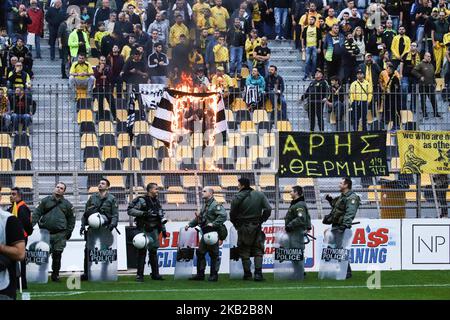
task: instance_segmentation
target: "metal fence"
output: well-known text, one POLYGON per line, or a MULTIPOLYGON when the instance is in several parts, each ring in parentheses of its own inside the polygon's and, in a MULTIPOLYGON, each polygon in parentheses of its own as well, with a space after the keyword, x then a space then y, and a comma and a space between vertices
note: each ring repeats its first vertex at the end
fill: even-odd
MULTIPOLYGON (((224 202, 227 210, 233 194, 237 191, 237 176, 248 175, 254 186, 266 193, 274 209, 273 217, 282 218, 288 208, 290 186, 297 184, 304 186, 306 198, 313 217, 318 218, 329 212, 330 208, 324 197, 328 192, 337 196, 339 179, 279 179, 276 175, 276 133, 283 130, 310 131, 308 114, 311 100, 299 102, 306 91, 307 86, 286 86, 279 112, 273 112, 273 105, 278 104, 278 96, 271 93, 258 95, 253 104, 244 86, 239 84, 225 97, 229 134, 216 136, 205 130, 202 119, 198 131, 191 131, 181 125, 177 137, 177 147, 170 149, 149 135, 148 129, 156 111, 139 109, 132 143, 126 129, 128 94, 117 97, 117 92, 105 92, 101 95, 86 96, 85 92, 64 86, 35 87, 26 98, 36 102, 36 111, 27 129, 22 122, 17 128, 8 127, 2 122, 0 176, 3 186, 1 204, 8 204, 8 188, 17 185, 25 188, 26 200, 33 206, 44 196, 51 194, 55 182, 61 180, 68 184, 67 196, 74 204, 80 215, 89 194, 95 191, 100 176, 107 176, 112 183, 112 193, 118 197, 121 211, 121 220, 127 220, 126 209, 127 201, 144 192, 143 185, 156 181, 161 187, 161 199, 171 219, 187 220, 201 204, 199 189, 204 185, 214 186, 217 196, 224 202), (103 107, 98 98, 104 98, 103 107)), ((442 114, 442 118, 432 117, 424 119, 410 101, 420 101, 420 93, 390 93, 391 97, 382 92, 373 93, 372 103, 367 106, 367 130, 388 130, 387 151, 391 176, 372 178, 354 178, 354 190, 363 198, 359 215, 365 217, 437 217, 446 209, 449 198, 448 188, 437 188, 432 177, 400 174, 396 134, 390 122, 394 119, 384 117, 387 98, 401 104, 392 106, 400 128, 408 130, 449 130, 450 118, 441 92, 435 93, 437 107, 442 114)), ((348 131, 362 129, 362 124, 352 125, 352 114, 356 106, 349 101, 348 85, 343 87, 341 96, 337 101, 331 96, 328 103, 318 103, 323 120, 323 131, 348 131), (335 102, 343 103, 335 107, 335 102)))

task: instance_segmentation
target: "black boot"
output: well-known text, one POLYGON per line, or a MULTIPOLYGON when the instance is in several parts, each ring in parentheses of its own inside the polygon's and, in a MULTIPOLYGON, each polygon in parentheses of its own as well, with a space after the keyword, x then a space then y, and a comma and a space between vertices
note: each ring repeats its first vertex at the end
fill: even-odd
POLYGON ((84 253, 84 262, 83 267, 84 273, 81 275, 80 280, 83 281, 87 281, 89 279, 88 276, 88 250, 85 246, 84 253))
POLYGON ((151 277, 154 280, 164 280, 162 276, 159 273, 159 268, 157 256, 157 252, 151 252, 149 257, 151 269, 152 270, 151 277))
POLYGON ((255 268, 255 273, 254 280, 257 281, 264 281, 265 279, 263 278, 262 269, 260 268, 255 268))
POLYGON ((211 258, 210 275, 208 279, 208 281, 213 282, 217 282, 218 280, 218 266, 217 268, 218 263, 218 259, 217 257, 215 258, 211 258))
POLYGON ((146 251, 144 248, 141 253, 141 250, 138 250, 137 261, 137 270, 136 281, 138 282, 142 282, 144 281, 144 277, 145 259, 146 251))
POLYGON ((350 279, 352 276, 352 271, 350 265, 350 264, 349 262, 347 270, 346 279, 350 279))
POLYGON ((61 265, 61 260, 62 252, 60 251, 54 251, 52 254, 52 271, 51 280, 54 282, 60 282, 59 273, 61 265))
POLYGON ((244 272, 243 280, 251 280, 252 278, 251 266, 251 262, 250 259, 245 259, 247 260, 242 259, 242 263, 244 272))
POLYGON ((204 273, 199 273, 189 278, 189 280, 198 281, 204 281, 205 277, 204 273))

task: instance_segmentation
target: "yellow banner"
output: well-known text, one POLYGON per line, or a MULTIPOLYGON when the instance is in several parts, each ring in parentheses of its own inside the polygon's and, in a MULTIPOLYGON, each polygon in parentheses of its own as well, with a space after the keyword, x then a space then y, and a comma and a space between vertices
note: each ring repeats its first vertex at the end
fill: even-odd
POLYGON ((450 174, 450 131, 432 131, 428 132, 422 131, 398 131, 397 133, 399 153, 400 159, 401 173, 410 174, 412 173, 417 174, 421 173, 430 174, 450 174))

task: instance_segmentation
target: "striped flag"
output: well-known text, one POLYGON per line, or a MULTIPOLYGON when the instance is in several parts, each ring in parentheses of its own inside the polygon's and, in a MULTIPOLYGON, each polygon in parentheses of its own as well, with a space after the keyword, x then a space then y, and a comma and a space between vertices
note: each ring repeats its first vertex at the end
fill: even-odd
MULTIPOLYGON (((206 98, 214 95, 218 93, 187 93, 174 90, 165 90, 157 108, 153 122, 150 127, 150 135, 163 142, 166 146, 170 145, 173 132, 172 131, 172 123, 174 115, 174 105, 176 102, 177 97, 190 96, 206 98)), ((215 134, 227 132, 228 128, 225 113, 225 108, 222 96, 219 96, 218 107, 216 114, 215 125, 215 134)))
POLYGON ((130 139, 130 143, 132 141, 134 136, 133 131, 134 126, 136 118, 135 106, 136 96, 134 91, 132 90, 130 94, 128 106, 127 119, 127 131, 129 135, 130 139))

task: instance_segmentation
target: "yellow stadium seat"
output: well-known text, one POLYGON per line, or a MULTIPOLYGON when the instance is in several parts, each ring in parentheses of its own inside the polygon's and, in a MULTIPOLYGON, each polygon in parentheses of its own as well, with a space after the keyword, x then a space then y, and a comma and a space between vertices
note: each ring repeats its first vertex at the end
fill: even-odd
POLYGON ((158 175, 149 175, 144 177, 144 181, 145 187, 150 183, 156 183, 158 186, 159 187, 163 188, 164 186, 162 179, 162 177, 158 175))
POLYGON ((98 142, 96 134, 88 133, 86 133, 82 135, 81 140, 81 149, 84 149, 91 146, 98 147, 98 142))
MULTIPOLYGON (((93 100, 92 109, 94 112, 98 112, 99 108, 98 107, 98 103, 99 105, 98 99, 93 100)), ((109 104, 106 98, 104 98, 103 103, 104 101, 103 107, 105 111, 107 110, 111 111, 109 105, 109 104)))
POLYGON ((238 176, 234 175, 221 175, 220 178, 220 184, 222 188, 235 187, 237 187, 238 183, 238 176))
POLYGON ((292 131, 292 126, 290 122, 288 121, 277 121, 277 127, 278 131, 292 131))
POLYGON ((229 154, 229 147, 227 146, 223 146, 217 145, 215 146, 214 147, 213 157, 216 161, 219 159, 224 158, 228 158, 229 154))
POLYGON ((104 161, 109 158, 119 158, 119 154, 118 149, 116 146, 104 146, 102 150, 102 157, 103 161, 104 161))
POLYGON ((250 70, 247 68, 242 68, 241 71, 241 75, 242 79, 246 79, 250 74, 250 70))
POLYGON ((147 118, 149 123, 152 123, 155 116, 156 111, 154 110, 149 110, 147 118))
POLYGON ((85 164, 85 170, 88 171, 101 171, 102 169, 102 163, 100 159, 98 158, 87 158, 85 164))
POLYGON ((141 169, 141 167, 139 159, 135 157, 131 158, 125 158, 123 164, 123 170, 128 171, 140 171, 141 169))
POLYGON ((283 191, 282 194, 282 196, 283 202, 288 203, 289 203, 293 200, 292 199, 290 195, 291 189, 292 191, 292 186, 286 186, 283 191))
POLYGON ((7 159, 0 159, 0 171, 3 172, 11 172, 13 168, 12 169, 12 165, 11 160, 7 159))
POLYGON ((228 136, 227 146, 230 148, 232 148, 236 146, 243 146, 243 142, 242 135, 239 133, 229 133, 228 136))
POLYGON ((199 176, 183 176, 183 187, 186 188, 195 187, 199 187, 201 186, 199 176))
POLYGON ((117 138, 117 148, 120 150, 124 148, 125 147, 129 147, 130 145, 130 138, 128 133, 120 133, 117 138))
POLYGON ((441 90, 445 87, 445 83, 444 78, 437 78, 435 79, 436 85, 436 91, 443 91, 441 90))
POLYGON ((379 185, 372 185, 367 189, 369 189, 368 194, 368 201, 373 202, 380 201, 381 197, 381 192, 380 194, 381 188, 381 186, 379 185), (376 192, 372 190, 377 190, 377 192, 376 192))
POLYGON ((254 125, 253 121, 242 121, 240 125, 240 131, 243 133, 256 133, 255 124, 254 125))
POLYGON ((413 122, 414 120, 414 116, 412 111, 410 110, 401 110, 400 112, 400 116, 402 124, 408 123, 409 122, 413 122))
POLYGON ((259 185, 261 188, 270 187, 275 187, 275 175, 273 174, 269 174, 271 175, 260 175, 259 178, 259 185))
POLYGON ((263 121, 269 121, 269 118, 266 110, 254 110, 253 113, 252 119, 255 124, 256 124, 263 121))
POLYGON ((234 115, 232 111, 228 109, 224 110, 225 112, 226 120, 229 121, 235 121, 234 115))
POLYGON ((94 122, 93 111, 88 109, 81 109, 79 112, 78 110, 77 119, 78 124, 80 124, 83 122, 94 122))
POLYGON ((33 185, 32 176, 16 176, 15 179, 15 186, 20 188, 24 188, 33 189, 33 185))
POLYGON ((145 134, 149 133, 149 124, 145 121, 136 121, 133 128, 133 133, 135 134, 139 134, 143 133, 145 134))
POLYGON ((199 170, 208 171, 213 170, 215 167, 214 161, 212 158, 208 157, 203 157, 205 158, 200 158, 198 162, 199 166, 199 170))
POLYGON ((170 204, 183 204, 187 203, 186 199, 186 195, 183 193, 183 187, 178 187, 172 186, 167 189, 168 193, 167 194, 167 203, 170 204))
POLYGON ((401 169, 400 158, 398 157, 396 157, 391 159, 391 171, 399 171, 401 169))
POLYGON ((161 170, 165 171, 169 171, 178 170, 177 164, 175 159, 171 158, 163 158, 161 164, 161 170))
POLYGON ((9 134, 0 134, 0 147, 5 147, 12 148, 11 137, 9 134))
POLYGON ((110 121, 100 121, 98 127, 98 133, 99 135, 108 134, 115 134, 115 129, 114 131, 113 123, 110 121))
POLYGON ((156 149, 162 146, 165 146, 165 144, 161 141, 157 139, 153 139, 152 141, 153 145, 156 149))
MULTIPOLYGON (((0 205, 5 206, 7 206, 11 204, 10 199, 10 195, 8 194, 6 195, 1 195, 0 201, 0 205)), ((3 194, 3 191, 2 192, 3 194)))
POLYGON ((32 161, 32 157, 30 148, 27 146, 19 146, 14 149, 14 161, 16 161, 18 159, 27 159, 31 161, 32 161))
POLYGON ((304 187, 305 186, 314 186, 314 182, 312 178, 298 178, 296 181, 297 185, 304 187))
POLYGON ((89 194, 97 193, 98 192, 98 188, 97 186, 93 186, 89 188, 88 191, 89 194))
POLYGON ((392 138, 391 133, 387 133, 386 136, 386 145, 388 146, 392 146, 396 145, 392 142, 392 138))
POLYGON ((122 176, 109 176, 105 177, 110 181, 110 187, 113 188, 123 188, 124 190, 125 186, 124 181, 124 177, 122 176))
POLYGON ((198 146, 203 146, 203 140, 204 138, 203 133, 197 132, 190 135, 189 141, 191 148, 200 147, 198 146))
POLYGON ((147 158, 156 158, 156 152, 154 148, 155 147, 149 146, 142 146, 140 149, 140 154, 139 159, 142 161, 147 158))
POLYGON ((431 186, 432 184, 431 178, 430 174, 422 174, 421 177, 421 186, 431 186))
POLYGON ((275 147, 275 134, 273 133, 264 133, 263 138, 263 147, 266 148, 275 147))
POLYGON ((178 146, 176 150, 176 156, 178 160, 181 160, 183 158, 192 158, 193 156, 193 152, 191 147, 189 146, 178 146))
POLYGON ((236 161, 236 170, 241 171, 249 171, 253 170, 252 163, 251 159, 246 157, 238 157, 236 161))
POLYGON ((265 148, 261 145, 255 145, 251 147, 250 152, 250 157, 251 161, 255 162, 257 158, 262 158, 266 157, 266 153, 265 148))
POLYGON ((128 117, 128 113, 127 110, 122 109, 118 109, 116 112, 117 115, 117 119, 121 122, 126 122, 128 117))
POLYGON ((247 106, 245 102, 242 98, 235 98, 235 99, 232 104, 232 110, 234 111, 243 110, 247 110, 247 106))
MULTIPOLYGON (((97 66, 99 63, 99 59, 94 57, 91 57, 87 58, 87 61, 93 66, 97 66)), ((95 44, 94 42, 94 46, 95 48, 95 44)))

